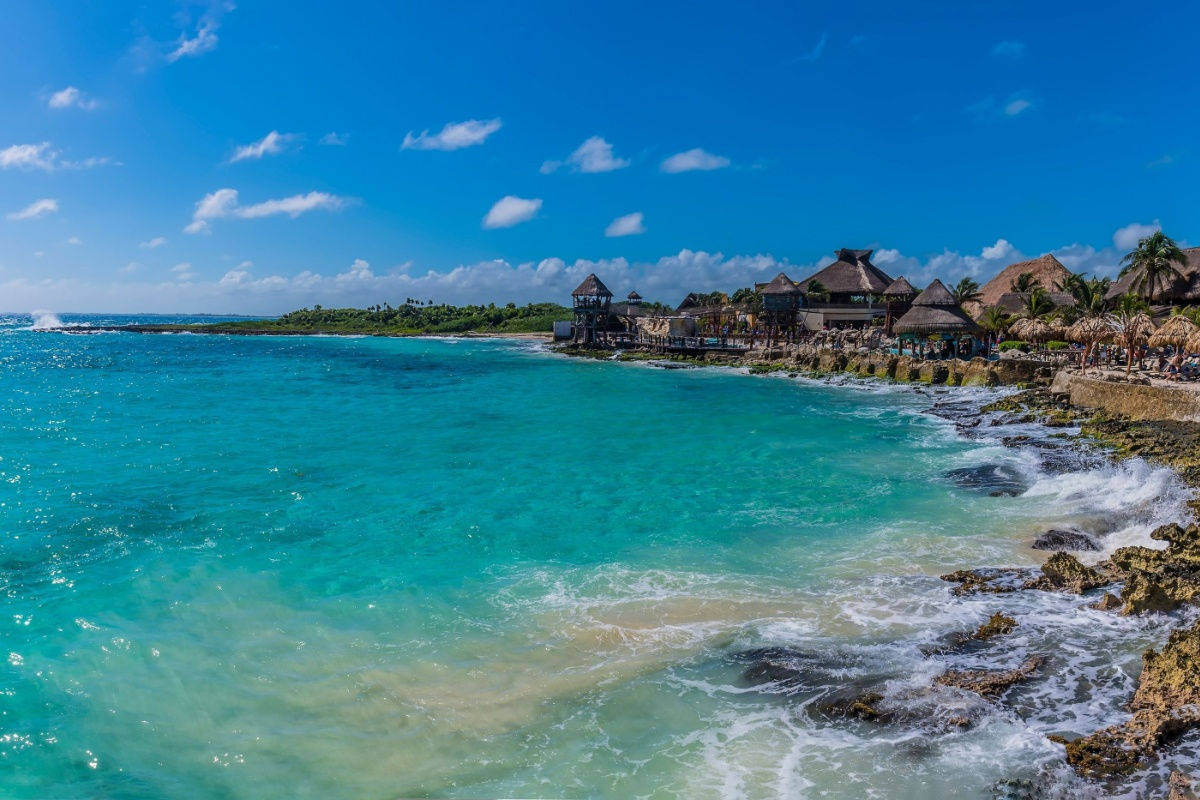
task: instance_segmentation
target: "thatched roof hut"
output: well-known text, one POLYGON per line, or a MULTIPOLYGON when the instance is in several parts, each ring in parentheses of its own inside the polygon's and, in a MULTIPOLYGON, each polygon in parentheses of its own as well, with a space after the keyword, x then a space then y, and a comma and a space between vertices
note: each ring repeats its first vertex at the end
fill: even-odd
MULTIPOLYGON (((1156 296, 1155 301, 1172 302, 1200 302, 1200 247, 1181 249, 1186 258, 1186 263, 1175 265, 1183 277, 1175 279, 1170 286, 1156 296)), ((1105 297, 1111 299, 1126 293, 1132 289, 1141 271, 1132 270, 1114 283, 1105 297)))
POLYGON ((837 260, 800 282, 803 291, 813 281, 817 281, 828 291, 833 302, 839 302, 851 296, 880 295, 893 283, 893 279, 872 264, 870 260, 873 249, 859 250, 844 248, 836 252, 837 260))
POLYGON ((1167 346, 1178 347, 1184 346, 1189 339, 1200 333, 1200 329, 1185 316, 1176 314, 1170 317, 1149 337, 1148 344, 1152 347, 1163 347, 1167 346))
POLYGON ((784 273, 780 272, 773 280, 758 289, 758 292, 763 295, 797 295, 802 293, 801 288, 784 273))
POLYGON ((598 278, 593 272, 587 276, 584 280, 572 293, 572 297, 606 297, 611 298, 613 294, 598 278))
POLYGON ((900 276, 891 283, 882 293, 885 298, 894 299, 910 299, 916 296, 918 292, 904 276, 900 276))
POLYGON ((1008 266, 981 287, 978 299, 965 304, 971 316, 978 318, 987 306, 1000 305, 1011 313, 1015 310, 1019 310, 1021 293, 1013 292, 1013 284, 1022 273, 1032 273, 1035 284, 1048 292, 1054 293, 1052 297, 1056 305, 1073 304, 1074 300, 1068 295, 1060 298, 1056 287, 1070 276, 1071 272, 1050 253, 1037 258, 1015 263, 1008 266), (1000 299, 1007 294, 1013 294, 1017 296, 1018 309, 1009 308, 1000 299))
POLYGON ((1197 333, 1187 340, 1183 346, 1184 350, 1189 353, 1200 353, 1200 333, 1197 333))
POLYGON ((942 333, 948 333, 964 335, 977 335, 982 330, 954 300, 953 296, 940 280, 935 279, 913 302, 913 307, 895 323, 893 330, 898 334, 928 335, 942 333))

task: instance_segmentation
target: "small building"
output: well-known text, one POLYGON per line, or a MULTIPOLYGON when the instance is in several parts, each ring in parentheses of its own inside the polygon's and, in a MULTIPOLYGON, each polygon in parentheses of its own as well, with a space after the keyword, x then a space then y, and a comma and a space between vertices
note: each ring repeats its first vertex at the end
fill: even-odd
POLYGON ((1071 272, 1050 253, 1037 258, 1011 264, 1007 266, 980 288, 977 299, 963 304, 966 311, 975 319, 979 319, 988 306, 998 305, 1010 314, 1019 313, 1029 292, 1019 292, 1015 289, 1022 275, 1028 274, 1031 287, 1038 287, 1050 293, 1050 299, 1058 306, 1075 304, 1074 298, 1069 294, 1059 291, 1058 287, 1071 277, 1071 272))
POLYGON ((893 327, 896 321, 911 308, 913 301, 919 292, 901 275, 887 287, 882 294, 885 304, 885 333, 889 336, 893 335, 893 327))
MULTIPOLYGON (((1173 305, 1186 304, 1194 304, 1200 301, 1200 246, 1190 248, 1181 248, 1185 258, 1185 264, 1172 264, 1179 272, 1181 277, 1173 278, 1165 288, 1160 287, 1153 301, 1156 305, 1160 303, 1173 305)), ((1132 269, 1115 282, 1106 296, 1110 300, 1133 289, 1141 275, 1142 269, 1132 269)), ((1148 287, 1142 287, 1143 295, 1149 291, 1148 287)))
POLYGON ((611 291, 592 272, 584 280, 572 293, 574 317, 574 327, 573 342, 578 344, 593 345, 606 342, 612 295, 611 291))
POLYGON ((782 271, 770 283, 755 287, 762 297, 762 312, 759 319, 765 324, 767 345, 782 341, 790 342, 794 340, 797 332, 799 312, 803 302, 803 295, 800 288, 782 271))
POLYGON ((626 301, 627 305, 640 305, 643 299, 642 296, 635 291, 631 291, 628 295, 626 301))
POLYGON ((885 316, 886 310, 882 298, 883 293, 893 282, 892 278, 870 262, 874 250, 843 249, 837 250, 835 261, 799 283, 799 287, 807 298, 799 321, 807 328, 813 330, 842 327, 866 327, 885 316), (810 288, 816 283, 825 291, 825 296, 810 296, 810 288))
POLYGON ((983 331, 980 327, 955 300, 952 293, 936 278, 924 291, 913 300, 912 307, 894 323, 893 329, 896 335, 913 342, 915 351, 923 355, 931 345, 939 347, 945 342, 950 353, 955 356, 971 352, 971 341, 983 331), (932 340, 936 340, 937 344, 933 345, 932 340))

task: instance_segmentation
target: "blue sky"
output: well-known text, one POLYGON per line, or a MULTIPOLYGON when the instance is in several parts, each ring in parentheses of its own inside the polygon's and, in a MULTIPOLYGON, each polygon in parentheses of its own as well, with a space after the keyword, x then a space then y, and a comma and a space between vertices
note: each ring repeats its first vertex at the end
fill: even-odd
POLYGON ((1194 29, 1200 13, 1191 3, 920 3, 408 3, 40 3, 6 3, 0 48, 0 307, 10 310, 278 313, 302 305, 402 302, 407 295, 449 302, 559 300, 592 269, 615 289, 675 303, 687 290, 733 289, 783 269, 800 279, 842 247, 875 247, 879 266, 919 282, 988 276, 1014 260, 1053 251, 1071 268, 1112 274, 1124 247, 1159 224, 1178 241, 1198 240, 1195 54, 1171 32, 1194 29))

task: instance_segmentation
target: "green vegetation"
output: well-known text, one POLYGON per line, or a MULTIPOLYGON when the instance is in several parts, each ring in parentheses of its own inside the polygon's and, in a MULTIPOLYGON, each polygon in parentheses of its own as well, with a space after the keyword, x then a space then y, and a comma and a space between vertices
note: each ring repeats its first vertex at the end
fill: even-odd
POLYGON ((1149 236, 1139 240, 1137 247, 1122 259, 1123 267, 1120 278, 1132 271, 1136 273, 1130 290, 1150 300, 1156 300, 1177 280, 1183 277, 1178 265, 1186 265, 1186 256, 1174 241, 1158 230, 1149 236))
POLYGON ((552 303, 498 306, 494 304, 459 306, 426 304, 411 300, 398 308, 387 304, 373 306, 365 309, 312 307, 291 312, 273 320, 255 320, 197 325, 143 326, 147 329, 164 331, 179 330, 214 333, 279 334, 330 333, 392 335, 440 334, 475 332, 502 333, 530 333, 551 332, 554 320, 571 319, 571 309, 552 303))
POLYGON ((1016 340, 1007 340, 999 344, 997 348, 1000 352, 1022 349, 1026 347, 1028 343, 1016 340))
POLYGON ((1059 350, 1068 349, 1070 346, 1068 342, 1055 340, 1051 340, 1046 343, 1046 350, 1059 350))
POLYGON ((961 305, 967 302, 979 300, 980 294, 980 286, 976 281, 968 277, 963 277, 955 286, 952 290, 952 294, 956 303, 961 305))

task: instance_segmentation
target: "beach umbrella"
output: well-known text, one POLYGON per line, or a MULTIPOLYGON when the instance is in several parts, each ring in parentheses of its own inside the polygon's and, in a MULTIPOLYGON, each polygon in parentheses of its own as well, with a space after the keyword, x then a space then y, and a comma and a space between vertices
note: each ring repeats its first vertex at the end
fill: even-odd
POLYGON ((1078 321, 1066 330, 1065 334, 1068 340, 1081 343, 1087 345, 1101 342, 1111 338, 1113 334, 1110 324, 1104 319, 1100 317, 1086 317, 1078 321))
POLYGON ((1195 334, 1194 334, 1184 343, 1183 348, 1187 353, 1200 353, 1200 330, 1195 334))
POLYGON ((1009 328, 1010 335, 1027 342, 1037 342, 1046 341, 1053 338, 1055 329, 1043 320, 1034 318, 1022 318, 1015 321, 1009 328))
POLYGON ((1149 338, 1148 344, 1152 347, 1163 347, 1167 346, 1180 347, 1184 346, 1188 340, 1200 333, 1200 328, 1184 315, 1175 315, 1168 318, 1149 338))

